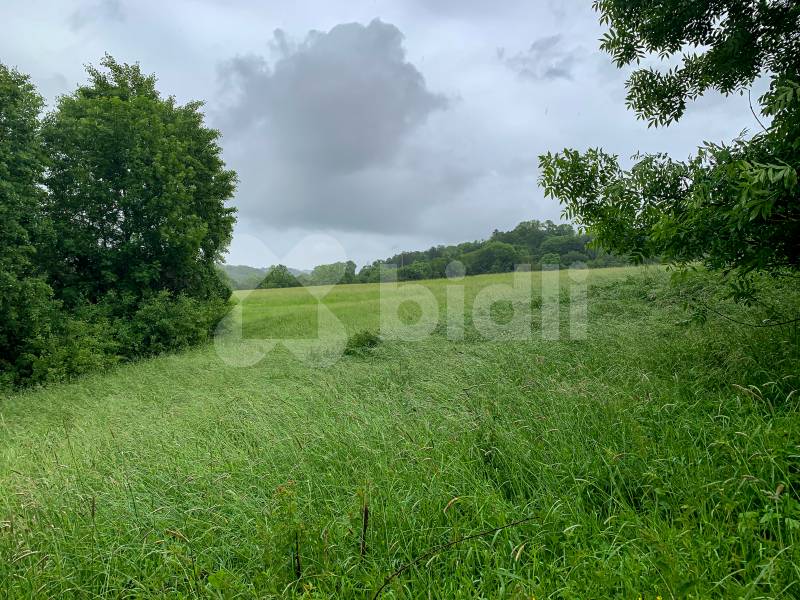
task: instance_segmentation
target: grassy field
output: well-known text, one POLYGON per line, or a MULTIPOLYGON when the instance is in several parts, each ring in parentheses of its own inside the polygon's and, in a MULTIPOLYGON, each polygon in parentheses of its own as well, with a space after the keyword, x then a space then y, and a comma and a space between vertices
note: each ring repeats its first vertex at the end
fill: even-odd
MULTIPOLYGON (((543 339, 540 273, 533 274, 531 339, 484 339, 471 316, 472 299, 487 285, 510 282, 511 275, 478 276, 463 280, 466 317, 463 335, 453 338, 443 321, 420 341, 390 340, 340 357, 342 339, 336 337, 321 366, 313 351, 303 361, 281 346, 252 366, 237 366, 236 357, 265 351, 264 338, 313 339, 319 317, 316 293, 349 335, 380 326, 381 293, 376 285, 240 292, 241 337, 233 326, 219 344, 141 362, 60 385, 8 395, 0 399, 0 598, 270 598, 373 598, 390 575, 382 598, 787 598, 800 596, 800 444, 798 331, 791 327, 745 327, 712 314, 705 324, 687 324, 686 297, 711 298, 710 284, 702 280, 691 288, 671 288, 663 270, 609 269, 589 272, 587 335, 572 335, 569 324, 582 317, 567 274, 544 273, 545 288, 560 290, 560 339, 543 339)), ((719 311, 738 320, 758 321, 758 310, 717 304, 719 311)), ((424 282, 444 311, 451 281, 424 282)), ((497 323, 508 322, 518 299, 490 310, 497 323)), ((798 294, 774 291, 782 304, 800 306, 798 294)), ((408 323, 418 316, 408 302, 398 309, 408 323)))

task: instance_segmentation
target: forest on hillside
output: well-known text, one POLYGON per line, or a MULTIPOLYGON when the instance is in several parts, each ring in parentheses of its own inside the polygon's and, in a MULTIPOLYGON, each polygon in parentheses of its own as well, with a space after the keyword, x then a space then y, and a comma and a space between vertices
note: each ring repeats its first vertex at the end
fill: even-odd
POLYGON ((611 254, 592 244, 591 236, 578 233, 571 224, 557 224, 550 221, 529 220, 520 223, 510 231, 494 230, 488 239, 449 245, 436 245, 426 250, 401 252, 385 259, 377 260, 356 271, 356 265, 351 261, 319 265, 309 272, 302 271, 278 264, 263 268, 241 265, 219 265, 220 269, 233 289, 277 288, 305 285, 328 285, 336 283, 374 283, 380 281, 381 275, 401 281, 443 278, 447 276, 448 265, 457 261, 452 267, 466 275, 511 272, 519 265, 528 265, 534 270, 540 270, 543 264, 569 267, 577 263, 593 268, 628 265, 627 257, 611 254))

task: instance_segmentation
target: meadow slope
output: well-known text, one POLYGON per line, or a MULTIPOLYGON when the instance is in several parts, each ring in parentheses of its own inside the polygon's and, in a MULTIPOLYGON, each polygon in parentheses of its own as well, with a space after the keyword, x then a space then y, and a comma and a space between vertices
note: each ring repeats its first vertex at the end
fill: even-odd
MULTIPOLYGON (((66 383, 0 397, 0 598, 270 598, 372 598, 390 574, 419 557, 425 557, 389 581, 382 598, 780 598, 800 595, 800 422, 797 392, 800 361, 797 327, 745 327, 712 314, 704 324, 687 324, 686 299, 709 297, 707 279, 672 288, 663 269, 591 270, 586 338, 570 339, 570 279, 562 272, 560 339, 541 339, 541 302, 533 291, 531 340, 483 339, 468 318, 463 339, 449 340, 445 325, 418 341, 388 340, 323 366, 301 361, 281 347, 248 368, 225 363, 215 345, 131 364, 66 383), (524 519, 524 523, 427 553, 438 546, 524 519)), ((313 335, 317 301, 307 289, 240 291, 245 339, 313 335)), ((374 284, 333 287, 322 299, 350 333, 378 327, 379 290, 374 284)), ((509 274, 464 279, 466 306, 482 286, 510 281, 509 274)), ((717 303, 722 314, 758 323, 758 310, 717 303)), ((444 307, 447 281, 423 282, 444 307)), ((796 311, 800 298, 784 291, 775 295, 796 311)), ((499 304, 492 317, 503 323, 509 306, 499 304)))

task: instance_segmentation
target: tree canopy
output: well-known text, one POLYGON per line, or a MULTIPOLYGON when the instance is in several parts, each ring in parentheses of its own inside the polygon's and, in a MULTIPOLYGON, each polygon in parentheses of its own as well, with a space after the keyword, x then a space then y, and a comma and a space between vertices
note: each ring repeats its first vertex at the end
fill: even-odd
POLYGON ((602 267, 627 264, 628 260, 623 254, 612 255, 602 250, 591 247, 591 236, 578 234, 570 224, 557 224, 550 221, 529 220, 519 223, 514 229, 507 231, 495 230, 489 239, 466 242, 454 245, 442 245, 419 251, 406 251, 363 267, 358 274, 357 282, 378 282, 382 272, 395 269, 394 273, 399 281, 447 277, 447 266, 457 260, 468 275, 514 271, 517 265, 526 264, 537 270, 544 263, 559 263, 567 267, 578 261, 592 267, 602 267))
POLYGON ((699 2, 688 2, 681 0, 595 0, 594 7, 600 14, 601 22, 609 28, 602 38, 601 48, 610 54, 615 64, 620 67, 638 62, 653 54, 674 64, 665 71, 652 67, 637 69, 629 79, 627 102, 640 118, 647 119, 651 124, 666 125, 678 119, 684 114, 687 103, 711 88, 726 94, 744 88, 765 72, 789 76, 800 72, 800 3, 793 0, 718 0, 699 2))
POLYGON ((224 167, 217 142, 219 133, 204 126, 200 102, 179 106, 172 97, 162 98, 157 90, 155 76, 144 75, 137 65, 120 64, 107 55, 100 68, 88 67, 89 82, 59 100, 57 107, 42 119, 42 100, 27 76, 0 64, 0 386, 61 379, 130 358, 183 347, 204 340, 224 313, 230 291, 215 265, 229 242, 234 220, 233 209, 224 206, 234 191, 235 174, 224 167))
POLYGON ((665 154, 636 155, 633 167, 622 169, 618 157, 596 148, 583 152, 570 149, 540 156, 540 182, 548 196, 560 199, 566 215, 588 231, 602 247, 640 260, 660 256, 682 267, 699 260, 710 268, 733 274, 734 294, 748 298, 747 276, 754 270, 777 274, 796 269, 800 260, 800 209, 798 181, 800 162, 800 47, 800 4, 789 2, 752 2, 728 1, 701 3, 607 0, 594 3, 610 30, 601 43, 619 66, 637 61, 653 51, 666 58, 685 48, 702 46, 705 50, 684 54, 681 65, 661 73, 653 68, 636 70, 628 82, 628 102, 639 117, 666 126, 683 114, 686 101, 711 88, 727 93, 749 86, 757 76, 768 72, 772 78, 770 89, 759 101, 768 123, 752 136, 743 136, 727 144, 704 143, 689 161, 678 161, 665 154))
POLYGON ((292 287, 298 287, 302 285, 301 283, 291 272, 285 265, 279 264, 269 268, 267 274, 262 281, 258 284, 257 289, 287 288, 292 287))
POLYGON ((48 334, 52 291, 36 269, 36 247, 46 232, 40 208, 42 193, 40 186, 45 160, 39 141, 39 115, 43 105, 42 100, 27 76, 0 64, 0 366, 3 372, 0 376, 0 385, 13 381, 15 372, 26 367, 22 363, 28 363, 33 341, 48 334))
POLYGON ((95 302, 109 292, 139 297, 163 290, 204 298, 222 294, 215 265, 231 238, 234 209, 224 206, 234 191, 236 174, 224 168, 218 143, 219 132, 204 126, 200 101, 179 106, 173 97, 162 98, 157 90, 155 76, 143 74, 138 65, 120 64, 108 55, 102 60, 103 69, 88 67, 89 83, 60 98, 57 109, 44 120, 43 135, 45 148, 51 159, 46 182, 50 192, 44 209, 55 227, 55 239, 47 265, 56 293, 71 305, 84 300, 95 302))
POLYGON ((315 267, 309 275, 305 276, 300 276, 299 279, 304 285, 330 285, 340 283, 346 284, 354 282, 356 265, 353 261, 342 261, 334 263, 319 265, 315 267))

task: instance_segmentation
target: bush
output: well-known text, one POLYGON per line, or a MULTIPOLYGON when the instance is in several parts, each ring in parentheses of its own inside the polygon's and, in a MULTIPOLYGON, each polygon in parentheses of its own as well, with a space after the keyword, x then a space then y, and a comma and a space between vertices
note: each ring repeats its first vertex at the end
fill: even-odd
POLYGON ((174 296, 165 290, 142 302, 129 320, 117 319, 116 326, 121 354, 127 357, 157 354, 163 352, 183 349, 207 340, 216 324, 224 315, 228 307, 227 303, 219 299, 200 300, 183 295, 174 296))
POLYGON ((21 358, 28 363, 25 367, 26 376, 23 383, 43 383, 66 380, 75 376, 107 368, 119 362, 121 358, 118 353, 119 344, 114 337, 114 332, 105 319, 99 318, 93 322, 67 316, 62 313, 62 319, 51 335, 35 342, 21 358))
POLYGON ((541 265, 561 264, 561 257, 557 254, 553 253, 549 253, 542 256, 540 260, 541 265))
POLYGON ((105 368, 120 361, 114 327, 103 309, 89 304, 77 313, 66 313, 58 301, 51 300, 45 303, 31 302, 25 306, 25 314, 36 324, 27 337, 21 340, 16 347, 15 352, 0 362, 2 373, 0 377, 0 389, 29 384, 40 384, 68 379, 73 376, 105 368))
POLYGON ((508 272, 513 271, 515 267, 519 262, 520 255, 523 254, 520 250, 509 244, 501 242, 490 241, 479 249, 463 255, 462 260, 471 274, 508 272))
POLYGON ((595 258, 588 261, 589 268, 599 268, 621 266, 628 264, 628 261, 623 257, 603 252, 595 258))
POLYGON ((36 332, 21 343, 13 360, 0 361, 3 371, 0 381, 0 389, 21 385, 38 384, 66 380, 78 375, 107 368, 125 360, 183 349, 206 341, 228 308, 228 303, 220 299, 202 300, 163 291, 145 300, 136 300, 113 293, 108 294, 99 304, 86 303, 67 313, 56 300, 44 305, 30 305, 30 310, 35 312, 37 327, 36 332))
POLYGON ((349 336, 345 348, 344 353, 347 355, 361 355, 369 349, 377 346, 382 341, 378 334, 372 331, 365 330, 356 333, 349 336))
POLYGON ((562 265, 569 266, 576 262, 587 263, 589 258, 585 253, 574 251, 570 251, 560 256, 560 261, 562 265))

